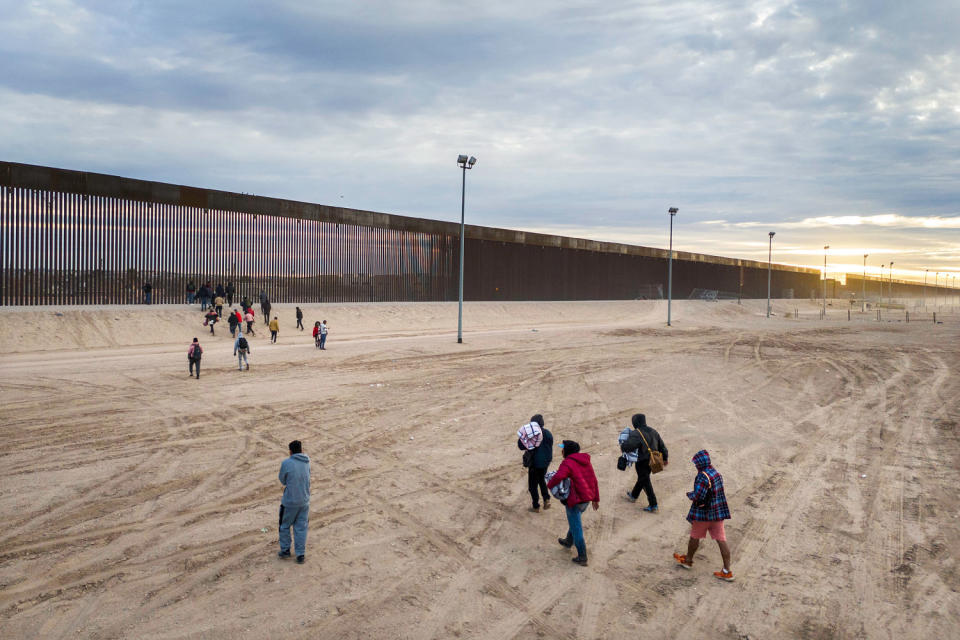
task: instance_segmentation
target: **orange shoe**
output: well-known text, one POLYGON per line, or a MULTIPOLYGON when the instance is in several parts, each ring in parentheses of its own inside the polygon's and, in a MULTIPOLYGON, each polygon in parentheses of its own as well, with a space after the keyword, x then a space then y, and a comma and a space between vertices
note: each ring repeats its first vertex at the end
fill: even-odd
POLYGON ((717 571, 712 573, 718 579, 730 582, 734 581, 734 575, 731 571, 720 570, 722 571, 717 571))
POLYGON ((692 561, 688 562, 685 555, 674 553, 673 556, 677 563, 682 567, 686 569, 692 569, 692 561))

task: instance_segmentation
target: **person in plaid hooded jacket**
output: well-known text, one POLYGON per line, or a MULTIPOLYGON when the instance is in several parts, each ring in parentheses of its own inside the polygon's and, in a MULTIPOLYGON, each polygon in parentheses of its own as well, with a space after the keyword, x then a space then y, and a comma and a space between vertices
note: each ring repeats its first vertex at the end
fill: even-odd
POLYGON ((691 506, 686 519, 692 523, 687 553, 683 555, 674 553, 674 557, 680 566, 686 569, 692 569, 694 556, 699 546, 699 542, 709 533, 711 538, 717 542, 723 562, 722 570, 714 573, 716 578, 732 582, 734 578, 730 567, 731 563, 730 550, 726 542, 724 527, 724 520, 731 518, 723 487, 723 477, 712 465, 708 452, 702 449, 691 459, 697 470, 693 491, 686 494, 691 501, 691 506))

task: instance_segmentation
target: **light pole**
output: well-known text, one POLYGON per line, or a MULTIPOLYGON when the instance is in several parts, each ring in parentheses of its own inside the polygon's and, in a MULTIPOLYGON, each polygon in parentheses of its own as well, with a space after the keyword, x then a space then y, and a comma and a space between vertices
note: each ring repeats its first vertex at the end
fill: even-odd
POLYGON ((866 273, 866 261, 870 254, 864 254, 863 258, 864 260, 864 270, 862 284, 862 307, 861 312, 864 313, 865 311, 865 295, 866 273))
POLYGON ((879 299, 879 303, 883 303, 883 290, 882 271, 885 269, 886 265, 885 263, 881 265, 881 271, 879 281, 880 286, 879 299))
MULTIPOLYGON (((893 302, 892 279, 892 270, 894 263, 892 260, 889 266, 890 270, 888 292, 888 296, 892 304, 893 302)), ((882 273, 881 276, 882 278, 882 273)))
POLYGON ((823 316, 826 320, 826 308, 827 286, 827 250, 830 248, 829 245, 824 245, 824 258, 823 281, 823 316))
POLYGON ((927 278, 929 270, 930 269, 926 269, 925 272, 924 278, 923 293, 923 306, 925 310, 926 308, 926 294, 927 278))
POLYGON ((776 234, 772 231, 768 233, 769 240, 768 251, 768 283, 766 317, 769 318, 771 313, 771 281, 772 273, 771 269, 772 255, 772 239, 776 234))
POLYGON ((459 166, 463 169, 461 209, 460 248, 459 288, 458 311, 458 331, 457 342, 462 344, 462 317, 463 295, 464 265, 465 239, 464 235, 465 227, 464 223, 465 203, 465 173, 467 169, 472 169, 476 161, 476 157, 464 155, 459 155, 457 161, 459 166))
POLYGON ((668 311, 667 326, 671 326, 671 315, 672 293, 672 260, 673 256, 672 247, 672 230, 674 217, 678 212, 678 208, 674 207, 670 207, 668 210, 670 217, 670 232, 668 270, 668 311))

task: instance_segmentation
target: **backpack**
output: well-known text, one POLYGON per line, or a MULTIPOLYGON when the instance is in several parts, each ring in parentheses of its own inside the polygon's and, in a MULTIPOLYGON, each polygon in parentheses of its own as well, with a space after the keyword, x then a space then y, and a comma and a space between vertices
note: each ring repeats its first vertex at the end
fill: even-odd
POLYGON ((191 345, 188 355, 189 358, 196 359, 200 359, 202 355, 203 350, 197 342, 191 345))
POLYGON ((246 339, 246 338, 241 336, 238 341, 238 348, 244 351, 248 350, 248 343, 246 339))

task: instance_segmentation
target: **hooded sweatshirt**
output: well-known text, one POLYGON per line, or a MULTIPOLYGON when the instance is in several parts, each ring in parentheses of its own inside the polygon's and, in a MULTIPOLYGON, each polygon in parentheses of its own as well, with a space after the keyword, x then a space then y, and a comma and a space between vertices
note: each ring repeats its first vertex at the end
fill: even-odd
POLYGON ((687 517, 688 521, 717 521, 732 518, 725 497, 723 479, 717 470, 713 468, 707 450, 701 450, 691 459, 698 471, 695 481, 693 491, 686 494, 691 501, 691 507, 687 517))
POLYGON ((659 433, 651 427, 647 426, 644 414, 636 414, 631 417, 634 429, 620 446, 622 453, 636 453, 636 461, 641 464, 649 463, 650 457, 649 450, 659 451, 663 455, 664 462, 668 462, 668 451, 659 433))
POLYGON ((285 485, 281 504, 287 507, 301 507, 309 504, 310 494, 310 467, 308 455, 302 453, 292 454, 292 455, 282 462, 279 474, 280 482, 285 485))
POLYGON ((599 502, 599 491, 597 479, 590 458, 590 454, 578 452, 570 454, 564 458, 556 472, 547 484, 549 490, 566 478, 571 478, 570 492, 566 504, 570 506, 585 502, 599 502))

